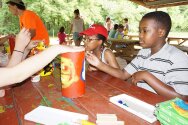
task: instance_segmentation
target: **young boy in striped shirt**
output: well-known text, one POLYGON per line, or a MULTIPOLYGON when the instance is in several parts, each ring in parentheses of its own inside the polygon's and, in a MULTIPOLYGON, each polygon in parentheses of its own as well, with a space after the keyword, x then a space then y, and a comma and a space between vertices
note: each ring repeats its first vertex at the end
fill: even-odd
POLYGON ((132 83, 136 84, 137 86, 141 87, 150 91, 166 97, 170 99, 177 97, 181 98, 188 101, 188 56, 178 49, 173 46, 169 45, 166 41, 166 39, 171 28, 171 20, 170 16, 166 13, 161 11, 156 11, 154 12, 150 12, 143 16, 139 24, 139 35, 140 45, 144 48, 139 51, 137 56, 132 61, 132 62, 125 67, 124 70, 119 70, 105 65, 97 60, 96 58, 94 59, 92 54, 87 54, 86 58, 90 64, 95 66, 99 69, 113 76, 126 80, 132 76, 132 83))

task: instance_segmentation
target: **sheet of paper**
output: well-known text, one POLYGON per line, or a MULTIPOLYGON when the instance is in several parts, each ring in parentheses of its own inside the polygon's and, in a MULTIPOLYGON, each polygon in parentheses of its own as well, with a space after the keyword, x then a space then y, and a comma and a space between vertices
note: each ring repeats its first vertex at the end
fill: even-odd
POLYGON ((71 112, 62 110, 49 107, 44 106, 40 106, 38 107, 25 115, 24 118, 26 120, 32 121, 38 123, 48 125, 78 125, 75 123, 79 120, 88 120, 88 115, 86 115, 78 113, 71 112))

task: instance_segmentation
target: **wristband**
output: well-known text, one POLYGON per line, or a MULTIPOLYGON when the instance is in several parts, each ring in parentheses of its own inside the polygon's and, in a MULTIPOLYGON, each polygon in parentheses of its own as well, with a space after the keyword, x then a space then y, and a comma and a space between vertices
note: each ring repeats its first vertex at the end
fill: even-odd
POLYGON ((19 52, 23 54, 24 54, 24 52, 17 50, 12 50, 18 52, 19 52))

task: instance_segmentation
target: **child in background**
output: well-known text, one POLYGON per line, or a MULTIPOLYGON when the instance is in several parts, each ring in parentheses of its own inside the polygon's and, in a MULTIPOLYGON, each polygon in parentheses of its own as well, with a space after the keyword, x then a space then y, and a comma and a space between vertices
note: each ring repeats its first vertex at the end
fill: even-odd
POLYGON ((118 25, 118 30, 115 35, 115 38, 118 39, 123 39, 124 35, 124 31, 123 33, 124 29, 124 26, 121 24, 118 25))
POLYGON ((114 28, 111 30, 110 31, 108 37, 109 38, 115 38, 115 34, 116 34, 118 28, 118 24, 114 24, 114 28))
POLYGON ((132 76, 132 83, 140 87, 163 96, 170 99, 173 98, 178 97, 184 100, 188 101, 188 61, 188 57, 185 53, 173 46, 168 44, 169 43, 165 41, 171 28, 171 20, 170 16, 166 13, 161 11, 157 11, 151 12, 143 16, 139 24, 139 36, 140 44, 143 48, 139 52, 136 58, 132 60, 132 62, 125 67, 123 71, 116 68, 113 68, 100 62, 93 54, 87 54, 86 58, 88 62, 103 71, 108 73, 113 76, 126 80, 132 76))
MULTIPOLYGON (((114 68, 119 69, 119 66, 116 60, 115 56, 111 50, 103 47, 103 43, 107 40, 108 34, 107 30, 104 26, 96 24, 93 24, 91 27, 86 30, 82 32, 81 31, 81 35, 86 35, 85 49, 88 54, 91 53, 102 63, 105 65, 109 65, 109 66, 114 68)), ((97 70, 97 68, 92 66, 90 66, 89 65, 88 70, 91 71, 97 70)))
POLYGON ((112 22, 110 18, 111 17, 107 17, 106 19, 105 26, 108 32, 108 35, 113 26, 112 22))
POLYGON ((63 26, 59 29, 58 36, 59 40, 59 44, 66 45, 67 43, 65 39, 66 38, 65 29, 63 26))
POLYGON ((128 18, 125 18, 124 21, 124 35, 126 36, 128 34, 129 28, 128 22, 128 18))

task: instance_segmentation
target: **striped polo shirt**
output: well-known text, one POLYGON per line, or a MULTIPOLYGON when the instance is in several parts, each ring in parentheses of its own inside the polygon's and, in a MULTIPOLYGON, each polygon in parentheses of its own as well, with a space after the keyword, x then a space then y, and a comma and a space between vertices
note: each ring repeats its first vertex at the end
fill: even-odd
MULTIPOLYGON (((188 95, 188 56, 182 51, 173 46, 166 43, 158 52, 152 55, 151 54, 151 49, 141 49, 138 54, 132 61, 131 63, 127 65, 124 69, 131 75, 138 71, 142 71, 144 70, 149 72, 153 74, 153 75, 164 83, 174 88, 175 91, 180 94, 184 95, 188 95)), ((141 87, 150 91, 156 93, 148 84, 143 82, 139 82, 138 84, 137 82, 137 86, 141 87)))

